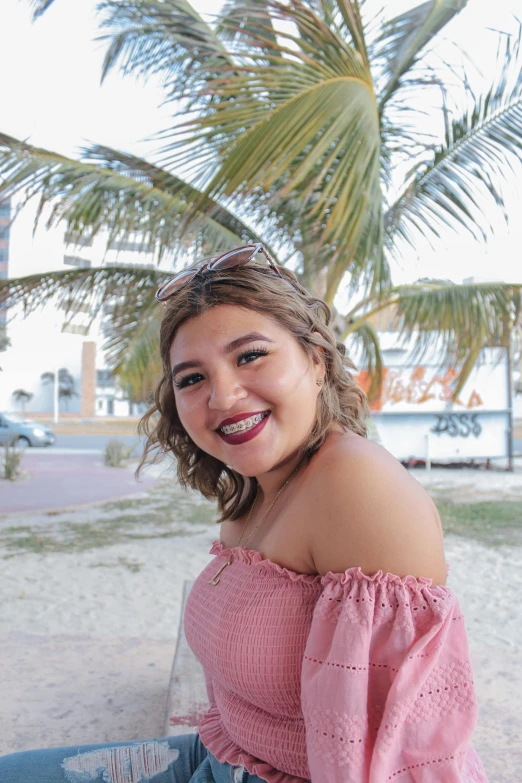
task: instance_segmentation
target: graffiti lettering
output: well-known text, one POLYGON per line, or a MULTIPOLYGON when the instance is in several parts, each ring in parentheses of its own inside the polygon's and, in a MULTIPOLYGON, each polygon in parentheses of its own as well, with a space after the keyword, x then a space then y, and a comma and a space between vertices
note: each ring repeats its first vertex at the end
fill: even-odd
POLYGON ((436 414, 436 423, 430 431, 438 435, 446 433, 451 437, 456 437, 458 436, 466 438, 471 434, 478 438, 482 431, 482 427, 478 421, 478 414, 436 414))
MULTIPOLYGON (((440 401, 449 402, 467 409, 472 409, 484 405, 483 399, 475 388, 471 391, 467 400, 460 397, 452 398, 454 387, 457 380, 457 372, 450 367, 441 373, 436 373, 430 377, 427 368, 423 366, 418 366, 409 371, 407 367, 403 370, 384 368, 382 392, 380 398, 372 400, 371 405, 372 410, 381 410, 386 406, 393 406, 400 403, 404 403, 422 406, 427 403, 440 401)), ((362 371, 357 375, 357 380, 362 389, 368 393, 371 382, 371 378, 367 371, 362 371)))

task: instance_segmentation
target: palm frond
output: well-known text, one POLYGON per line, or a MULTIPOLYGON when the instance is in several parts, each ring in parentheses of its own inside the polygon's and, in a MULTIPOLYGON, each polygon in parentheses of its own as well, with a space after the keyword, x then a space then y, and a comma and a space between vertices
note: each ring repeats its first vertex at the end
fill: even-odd
POLYGON ((157 379, 158 333, 161 310, 155 298, 155 291, 169 276, 149 267, 145 268, 114 265, 84 270, 77 269, 39 274, 14 279, 0 280, 0 307, 10 307, 10 316, 16 318, 20 311, 24 318, 52 300, 58 311, 63 313, 64 322, 70 322, 79 313, 88 313, 90 325, 99 317, 105 341, 104 348, 107 364, 126 384, 132 387, 135 399, 147 399, 157 379), (146 371, 145 376, 139 381, 140 370, 146 371))
POLYGON ((468 0, 428 0, 391 19, 383 27, 381 33, 375 41, 371 50, 372 60, 380 72, 379 108, 381 112, 389 99, 401 84, 401 79, 417 61, 421 54, 448 22, 456 16, 467 4, 468 0))
POLYGON ((481 283, 458 285, 446 280, 434 280, 422 279, 413 284, 395 287, 388 297, 377 303, 368 302, 364 312, 348 321, 343 339, 356 332, 379 311, 390 306, 395 308, 398 321, 399 341, 406 346, 411 346, 411 360, 416 361, 432 348, 440 352, 440 361, 458 372, 454 395, 456 397, 466 381, 482 349, 486 346, 507 346, 513 328, 520 318, 522 285, 502 283, 481 283))
POLYGON ((117 264, 87 269, 71 269, 35 274, 23 277, 0 280, 0 307, 21 309, 24 317, 35 311, 53 299, 66 318, 71 318, 82 312, 87 312, 93 320, 108 304, 117 305, 121 319, 124 313, 139 319, 144 307, 148 307, 158 287, 168 278, 167 274, 150 267, 129 267, 117 264))
POLYGON ((235 44, 243 38, 248 38, 254 36, 258 39, 266 38, 272 51, 277 48, 277 37, 272 21, 267 13, 267 0, 228 0, 221 9, 216 28, 216 34, 220 40, 235 44))
POLYGON ((390 241, 394 243, 396 233, 413 244, 419 234, 431 234, 438 237, 443 228, 466 229, 477 239, 485 238, 494 225, 488 214, 494 217, 505 209, 501 186, 503 181, 513 177, 513 166, 522 163, 522 25, 518 37, 506 40, 506 48, 499 60, 498 73, 491 87, 482 95, 475 96, 468 91, 469 107, 459 116, 448 119, 444 143, 434 148, 431 160, 417 164, 398 199, 392 204, 385 217, 386 230, 390 241))
POLYGON ((370 379, 370 385, 366 392, 370 403, 378 399, 382 385, 383 375, 383 361, 378 334, 369 322, 365 322, 360 324, 356 330, 350 333, 350 342, 360 357, 359 363, 360 367, 365 369, 370 379))
POLYGON ((491 283, 455 284, 450 281, 422 280, 415 284, 395 288, 401 338, 407 341, 416 338, 414 357, 431 345, 436 336, 442 339, 445 360, 451 364, 460 364, 466 358, 471 346, 506 345, 513 327, 520 315, 520 293, 522 286, 508 283, 491 283))
MULTIPOLYGON (((289 202, 298 204, 300 225, 322 246, 330 261, 342 259, 344 272, 355 256, 360 243, 376 244, 382 218, 376 206, 380 201, 379 124, 371 76, 363 57, 308 6, 266 0, 266 13, 275 22, 292 22, 297 32, 279 27, 277 51, 271 51, 269 39, 258 37, 254 30, 248 37, 242 30, 242 54, 250 59, 239 75, 209 83, 212 95, 218 99, 209 110, 179 127, 180 139, 167 147, 169 166, 184 165, 189 157, 196 165, 199 157, 207 161, 210 153, 216 163, 213 169, 205 168, 205 181, 195 180, 210 199, 230 198, 234 204, 258 192, 275 219, 284 214, 289 202)), ((204 198, 197 205, 204 208, 204 198)))
POLYGON ((174 260, 190 248, 204 255, 220 251, 245 241, 260 241, 256 233, 217 201, 206 199, 205 210, 192 211, 191 206, 201 196, 200 191, 181 179, 135 156, 97 145, 84 151, 84 161, 76 161, 46 150, 33 147, 4 134, 0 134, 0 194, 7 197, 24 193, 27 200, 38 192, 40 205, 37 220, 46 204, 53 205, 48 226, 64 221, 69 229, 80 237, 87 229, 94 237, 102 228, 108 232, 108 243, 136 234, 141 237, 144 251, 157 251, 159 259, 166 252, 171 253, 174 260))
POLYGON ((223 44, 212 27, 201 17, 187 0, 105 0, 97 5, 102 16, 101 27, 111 30, 109 34, 102 36, 101 40, 110 41, 102 68, 102 81, 116 65, 125 74, 133 73, 143 76, 161 74, 171 99, 192 99, 198 87, 204 86, 209 74, 215 74, 231 66, 232 62, 223 44))
POLYGON ((126 332, 124 340, 121 331, 113 321, 108 322, 104 331, 106 339, 104 347, 113 370, 123 388, 130 389, 133 400, 149 401, 162 374, 162 363, 159 351, 159 334, 161 317, 157 303, 152 303, 138 323, 126 332))
POLYGON ((53 4, 54 0, 30 0, 30 3, 33 8, 33 20, 35 20, 45 13, 49 7, 53 4))

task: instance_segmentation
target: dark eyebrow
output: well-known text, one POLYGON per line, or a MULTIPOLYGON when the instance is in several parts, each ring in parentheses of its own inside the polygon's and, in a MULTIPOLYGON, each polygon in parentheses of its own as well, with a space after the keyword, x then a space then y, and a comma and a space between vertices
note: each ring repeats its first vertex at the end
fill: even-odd
MULTIPOLYGON (((257 332, 252 332, 234 340, 225 347, 224 352, 227 355, 233 352, 246 343, 251 342, 256 340, 260 340, 272 343, 273 341, 269 338, 257 332)), ((175 365, 172 370, 172 377, 173 377, 183 370, 201 366, 201 362, 194 360, 190 360, 188 361, 182 362, 175 365)))

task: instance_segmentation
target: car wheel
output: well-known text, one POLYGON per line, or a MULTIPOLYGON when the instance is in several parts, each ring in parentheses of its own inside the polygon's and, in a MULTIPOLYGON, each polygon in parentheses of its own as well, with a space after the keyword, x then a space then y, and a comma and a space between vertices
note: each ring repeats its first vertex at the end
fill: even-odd
POLYGON ((26 448, 31 446, 31 442, 30 441, 27 437, 23 436, 20 436, 16 439, 15 443, 19 446, 23 448, 26 448))

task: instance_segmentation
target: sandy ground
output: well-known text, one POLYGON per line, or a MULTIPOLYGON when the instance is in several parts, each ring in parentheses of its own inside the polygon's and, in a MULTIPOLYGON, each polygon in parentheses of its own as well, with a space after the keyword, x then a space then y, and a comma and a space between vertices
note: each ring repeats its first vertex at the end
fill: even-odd
MULTIPOLYGON (((35 747, 148 738, 162 734, 168 681, 178 629, 183 580, 195 578, 209 560, 210 543, 220 536, 211 505, 194 495, 185 493, 164 477, 147 496, 63 513, 19 514, 0 517, 0 641, 2 652, 0 708, 0 754, 35 747)), ((489 544, 449 533, 445 537, 446 559, 451 568, 447 584, 457 593, 465 618, 480 710, 473 742, 483 761, 491 783, 519 783, 522 779, 522 722, 518 705, 522 697, 522 546, 489 544)), ((510 499, 522 502, 522 467, 511 473, 470 470, 415 470, 411 473, 436 497, 468 502, 510 499)))

